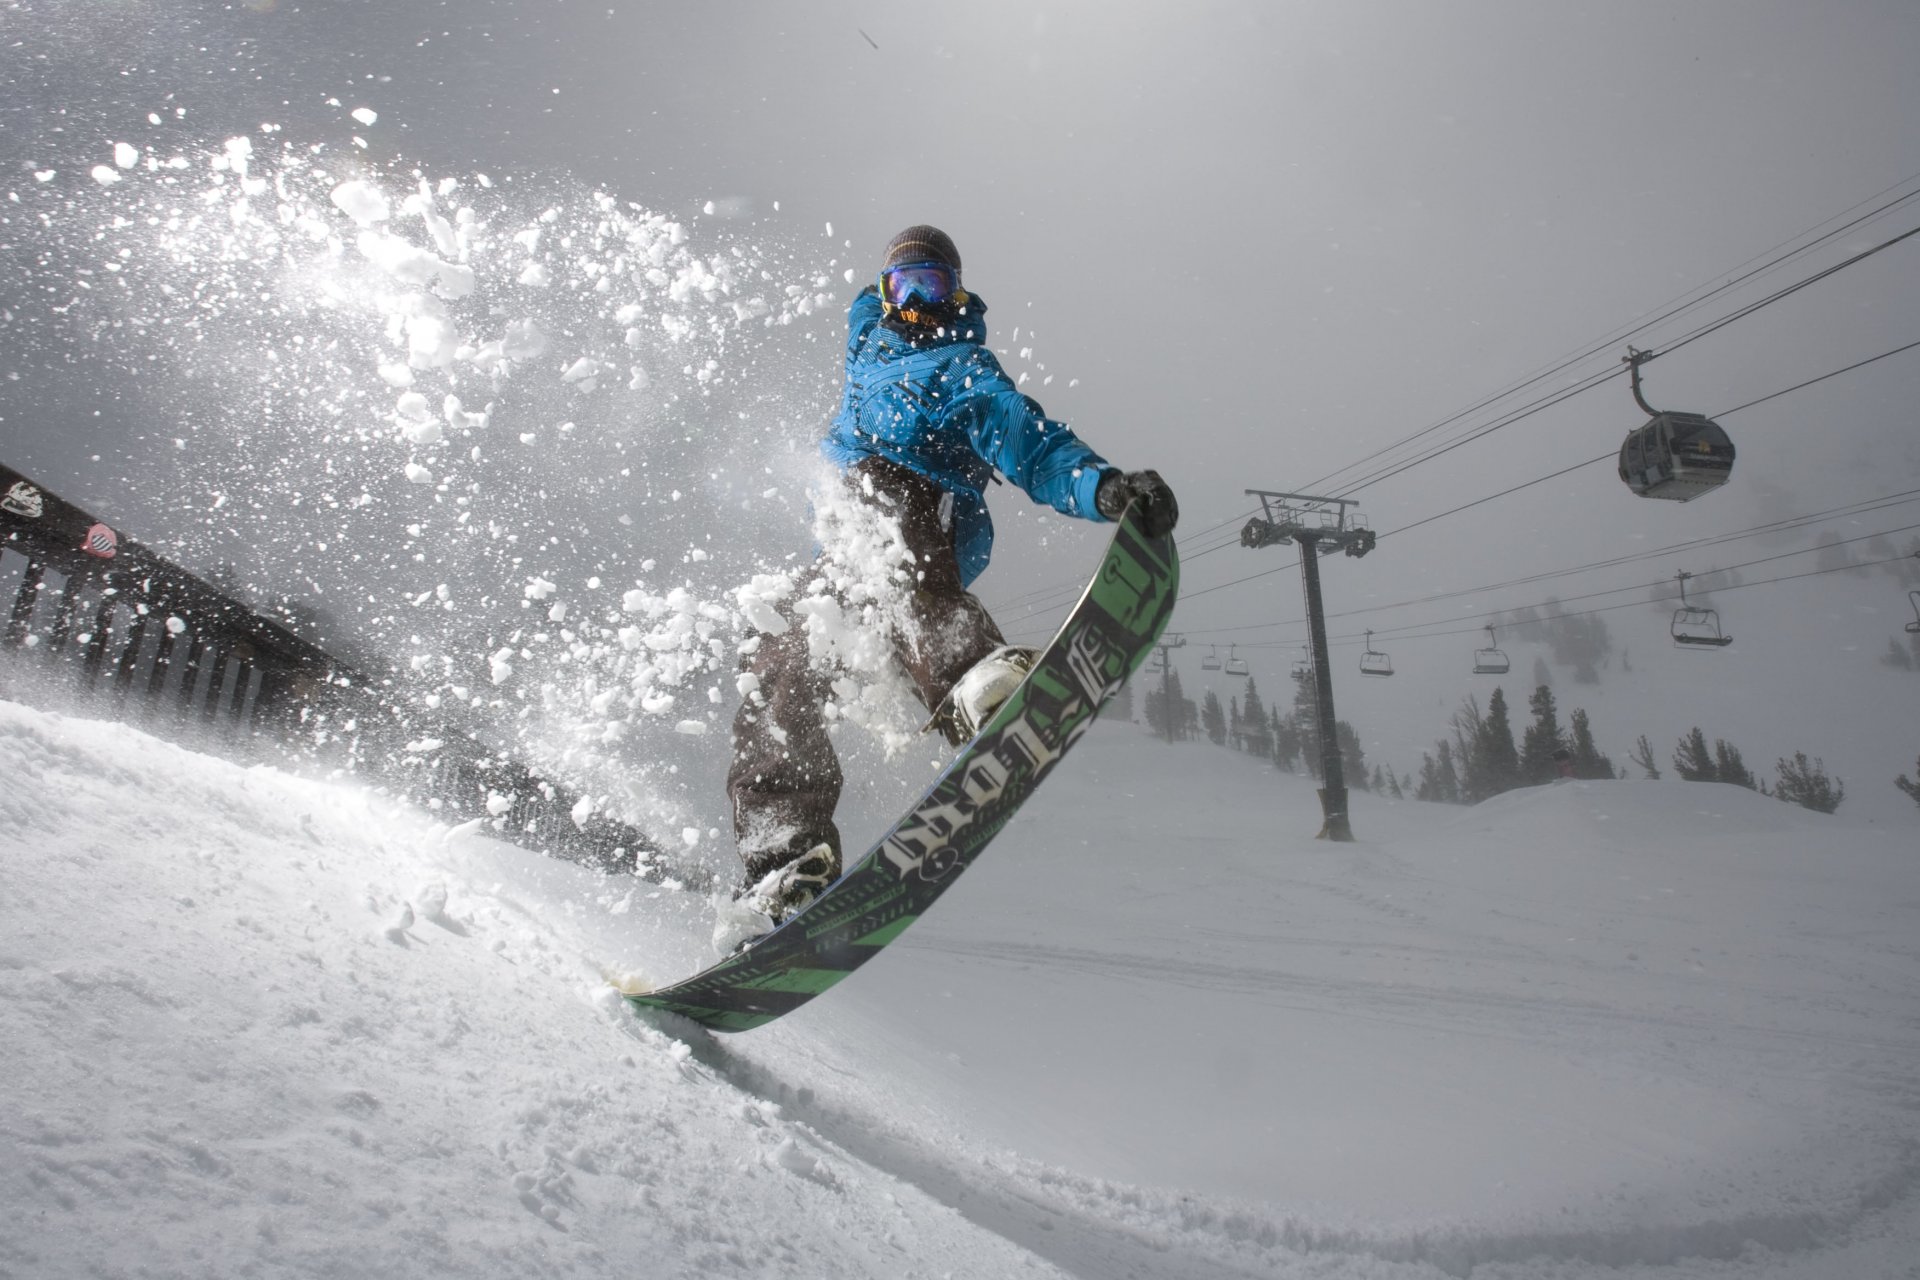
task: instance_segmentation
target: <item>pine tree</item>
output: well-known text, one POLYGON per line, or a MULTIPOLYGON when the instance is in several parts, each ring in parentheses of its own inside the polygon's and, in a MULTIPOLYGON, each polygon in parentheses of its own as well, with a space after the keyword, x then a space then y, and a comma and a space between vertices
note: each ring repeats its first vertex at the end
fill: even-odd
POLYGON ((1554 754, 1565 745, 1558 721, 1554 696, 1548 684, 1540 683, 1529 699, 1529 705, 1534 717, 1533 721, 1524 731, 1518 766, 1520 779, 1529 785, 1552 781, 1558 774, 1554 754))
POLYGON ((1166 738, 1170 740, 1171 736, 1165 711, 1167 700, 1162 690, 1157 688, 1148 688, 1143 701, 1144 718, 1151 733, 1157 737, 1166 738))
POLYGON ((1209 688, 1205 693, 1200 715, 1207 737, 1216 745, 1224 744, 1227 737, 1227 723, 1225 714, 1216 693, 1209 688))
POLYGON ((1693 782, 1717 780, 1718 776, 1713 757, 1707 745, 1703 731, 1696 725, 1679 742, 1673 756, 1674 769, 1684 780, 1693 782))
POLYGON ((1740 751, 1723 739, 1716 739, 1714 754, 1714 772, 1716 781, 1744 786, 1750 789, 1760 789, 1758 781, 1753 773, 1745 766, 1740 751))
POLYGON ((1784 758, 1777 760, 1778 784, 1773 794, 1778 798, 1823 813, 1833 813, 1843 801, 1845 793, 1843 782, 1837 777, 1829 779, 1822 759, 1816 758, 1810 765, 1804 752, 1796 752, 1791 762, 1784 758))
POLYGON ((1898 775, 1895 781, 1896 787, 1916 803, 1920 805, 1920 757, 1916 757, 1915 778, 1911 780, 1904 774, 1898 775))
POLYGON ((1242 724, 1248 752, 1263 758, 1270 758, 1273 748, 1273 743, 1267 710, 1258 692, 1255 678, 1248 676, 1245 699, 1242 704, 1242 724))
POLYGON ((1571 748, 1574 777, 1585 780, 1612 780, 1616 775, 1611 759, 1598 750, 1592 735, 1587 714, 1584 709, 1576 708, 1571 714, 1571 748))
POLYGON ((1660 780, 1661 772, 1654 760, 1653 752, 1648 738, 1643 734, 1638 737, 1634 750, 1630 755, 1630 760, 1643 769, 1648 780, 1660 780))
POLYGON ((1462 799, 1452 743, 1443 737, 1436 744, 1436 753, 1423 754, 1420 780, 1415 788, 1415 799, 1441 803, 1460 803, 1462 799))
POLYGON ((1400 780, 1393 770, 1388 770, 1386 776, 1387 785, 1389 793, 1393 799, 1398 800, 1404 799, 1404 791, 1400 780))
POLYGON ((1229 713, 1228 730, 1230 743, 1235 750, 1244 750, 1243 731, 1243 724, 1239 704, 1237 697, 1231 697, 1229 705, 1229 713))
POLYGON ((1296 762, 1301 754, 1303 744, 1302 735, 1295 716, 1277 717, 1272 755, 1278 768, 1291 773, 1295 771, 1296 762))
POLYGON ((1520 783, 1519 757, 1513 738, 1503 688, 1496 687, 1489 701, 1480 736, 1476 743, 1468 789, 1469 797, 1477 801, 1510 790, 1520 783))
POLYGON ((1336 740, 1339 749, 1343 776, 1348 779, 1350 785, 1364 790, 1369 788, 1369 776, 1363 749, 1356 731, 1351 724, 1340 719, 1336 724, 1336 740))

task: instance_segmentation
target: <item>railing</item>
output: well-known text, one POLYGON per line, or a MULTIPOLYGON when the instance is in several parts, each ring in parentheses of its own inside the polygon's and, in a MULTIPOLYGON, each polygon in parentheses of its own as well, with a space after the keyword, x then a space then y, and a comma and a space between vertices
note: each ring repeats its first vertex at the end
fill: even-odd
POLYGON ((579 822, 572 815, 580 796, 394 695, 391 683, 356 669, 6 466, 0 466, 0 585, 19 575, 0 648, 56 688, 63 686, 92 711, 139 722, 143 730, 218 754, 256 760, 266 753, 353 771, 455 823, 478 819, 505 838, 532 849, 613 871, 700 881, 701 873, 668 865, 659 846, 636 828, 596 813, 579 822))

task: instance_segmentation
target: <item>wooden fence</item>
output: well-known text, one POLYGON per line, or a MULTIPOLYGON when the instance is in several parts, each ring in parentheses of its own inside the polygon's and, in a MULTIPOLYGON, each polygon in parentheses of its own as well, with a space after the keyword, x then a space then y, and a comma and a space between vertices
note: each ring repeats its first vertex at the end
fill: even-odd
POLYGON ((532 770, 397 696, 392 682, 357 670, 6 466, 0 466, 0 585, 17 581, 1 646, 38 681, 69 691, 88 712, 136 722, 146 731, 221 755, 249 760, 267 756, 346 769, 373 779, 398 797, 429 807, 450 824, 481 818, 499 835, 524 846, 614 872, 701 880, 691 869, 671 867, 663 850, 638 829, 597 814, 575 821, 579 793, 532 770))

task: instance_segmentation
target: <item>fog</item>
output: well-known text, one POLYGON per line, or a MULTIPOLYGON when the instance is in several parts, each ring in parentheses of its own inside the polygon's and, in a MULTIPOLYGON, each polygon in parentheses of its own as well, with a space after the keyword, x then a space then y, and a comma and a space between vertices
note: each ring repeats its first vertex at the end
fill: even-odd
MULTIPOLYGON (((744 349, 741 390, 803 444, 834 409, 840 308, 899 226, 929 220, 952 233, 1023 387, 1118 465, 1159 468, 1181 495, 1186 597, 1174 625, 1195 646, 1232 643, 1274 676, 1305 637, 1288 553, 1234 546, 1250 488, 1350 492, 1385 533, 1606 453, 1642 418, 1621 376, 1364 489, 1363 459, 1398 460, 1618 365, 1629 343, 1654 350, 1917 225, 1905 204, 1679 316, 1636 326, 1873 208, 1914 192, 1920 175, 1920 12, 1908 3, 1498 4, 685 4, 255 0, 243 4, 9 0, 0 10, 0 152, 12 203, 0 232, 0 446, 7 462, 202 568, 225 559, 282 592, 350 569, 266 552, 271 534, 202 519, 204 478, 224 455, 182 459, 184 388, 127 334, 70 321, 94 167, 114 146, 215 151, 229 135, 357 157, 374 173, 489 176, 520 191, 593 189, 685 222, 696 244, 744 243, 797 276, 827 276, 837 301, 744 349), (1584 351, 1590 354, 1508 400, 1489 398, 1584 351), (34 212, 57 189, 64 214, 34 212)), ((1685 505, 1634 499, 1602 461, 1383 541, 1367 559, 1328 565, 1328 607, 1335 612, 1509 581, 1909 489, 1920 475, 1920 352, 1907 352, 1726 417, 1740 460, 1726 490, 1685 505)), ((1645 391, 1654 406, 1717 414, 1920 338, 1920 237, 1891 247, 1648 364, 1645 391)), ((1089 566, 1101 534, 996 492, 1002 549, 979 589, 1013 635, 1045 636, 1089 566)), ((1478 626, 1497 611, 1756 559, 1751 539, 1714 548, 1696 562, 1640 564, 1383 612, 1334 630, 1350 656, 1358 625, 1405 629, 1403 655, 1429 630, 1478 626)), ((806 547, 801 523, 746 522, 739 556, 774 560, 806 547)), ((657 555, 645 521, 596 545, 595 564, 657 555)), ((1914 524, 1901 507, 1837 529, 1846 537, 1914 524)), ((755 437, 715 443, 694 465, 752 456, 755 437)), ((578 518, 619 495, 598 475, 578 518)), ((729 414, 709 404, 698 430, 724 434, 729 414)), ((1790 613, 1767 624, 1784 643, 1797 623, 1790 613)))

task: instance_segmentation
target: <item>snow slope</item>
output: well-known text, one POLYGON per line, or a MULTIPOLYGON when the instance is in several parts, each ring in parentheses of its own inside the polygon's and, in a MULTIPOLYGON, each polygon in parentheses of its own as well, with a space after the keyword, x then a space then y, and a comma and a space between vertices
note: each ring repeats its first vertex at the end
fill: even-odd
POLYGON ((1920 1241, 1920 852, 1906 833, 1810 814, 1732 787, 1670 783, 1559 784, 1465 810, 1356 798, 1357 846, 1317 845, 1311 787, 1204 744, 1169 747, 1106 722, 933 913, 857 977, 781 1024, 740 1037, 680 1039, 629 1014, 602 982, 608 970, 671 977, 697 961, 708 908, 692 893, 605 880, 392 807, 364 790, 196 756, 127 728, 0 706, 0 1276, 713 1275, 1211 1277, 1916 1276, 1920 1241))

